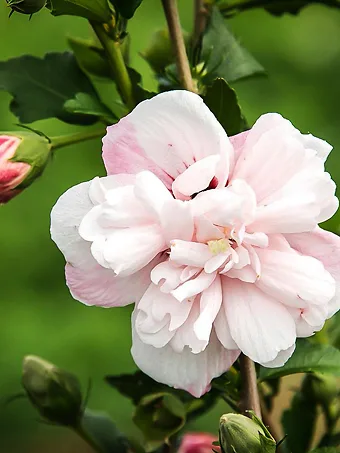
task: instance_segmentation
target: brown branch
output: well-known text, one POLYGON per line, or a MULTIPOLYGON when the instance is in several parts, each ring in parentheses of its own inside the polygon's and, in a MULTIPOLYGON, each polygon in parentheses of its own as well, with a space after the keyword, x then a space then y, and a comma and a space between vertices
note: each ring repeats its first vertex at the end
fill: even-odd
POLYGON ((240 363, 240 371, 242 379, 242 398, 240 403, 241 409, 244 412, 248 410, 253 410, 257 417, 261 418, 261 409, 258 389, 257 385, 257 381, 255 365, 253 361, 245 355, 241 353, 239 361, 240 363))
POLYGON ((189 91, 195 91, 192 78, 183 35, 181 27, 177 3, 177 0, 162 0, 163 7, 167 22, 172 45, 173 51, 175 56, 177 69, 178 71, 180 82, 183 88, 189 91))
POLYGON ((194 27, 192 39, 192 45, 194 49, 198 45, 205 30, 207 23, 207 18, 208 12, 205 7, 204 0, 194 0, 194 27))

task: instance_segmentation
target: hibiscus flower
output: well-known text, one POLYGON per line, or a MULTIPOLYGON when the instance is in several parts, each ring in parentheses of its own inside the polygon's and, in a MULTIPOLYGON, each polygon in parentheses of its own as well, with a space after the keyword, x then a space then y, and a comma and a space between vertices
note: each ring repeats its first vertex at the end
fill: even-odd
POLYGON ((87 305, 113 307, 136 303, 132 317, 133 357, 140 369, 156 380, 188 391, 198 397, 208 390, 212 379, 229 369, 241 352, 256 362, 268 367, 282 366, 293 353, 297 337, 311 337, 340 307, 337 283, 340 277, 338 237, 321 229, 318 224, 330 218, 338 208, 334 183, 324 169, 324 162, 332 148, 328 143, 311 135, 303 135, 287 120, 275 113, 263 114, 250 130, 233 137, 228 136, 213 114, 198 95, 184 91, 173 91, 161 94, 141 103, 128 115, 109 128, 103 140, 103 157, 108 176, 77 185, 61 196, 52 212, 52 237, 66 258, 66 280, 73 297, 87 305))

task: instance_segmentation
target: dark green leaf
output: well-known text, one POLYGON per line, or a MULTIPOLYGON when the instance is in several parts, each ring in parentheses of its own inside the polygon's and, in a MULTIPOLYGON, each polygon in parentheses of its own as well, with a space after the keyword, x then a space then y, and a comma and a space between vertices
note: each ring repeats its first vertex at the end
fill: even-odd
POLYGON ((87 19, 102 22, 109 22, 111 18, 111 13, 109 5, 107 0, 50 0, 50 7, 52 15, 56 16, 63 15, 67 15, 78 16, 83 17, 87 19))
POLYGON ((340 453, 340 447, 325 447, 323 448, 319 448, 312 450, 312 452, 310 453, 340 453))
POLYGON ((237 13, 255 8, 264 8, 273 15, 280 16, 286 13, 294 14, 294 15, 299 13, 301 9, 309 5, 318 3, 332 7, 340 8, 340 4, 339 0, 282 0, 278 1, 268 0, 229 0, 224 2, 220 2, 219 5, 220 10, 225 17, 230 17, 237 13))
POLYGON ((241 79, 264 73, 264 69, 250 54, 246 49, 241 46, 233 35, 228 29, 224 20, 219 10, 215 7, 212 12, 205 34, 203 38, 201 59, 205 66, 202 79, 205 84, 210 85, 215 78, 223 78, 228 82, 232 82, 241 79))
POLYGON ((136 10, 140 5, 142 2, 142 0, 110 0, 111 2, 119 13, 122 16, 127 19, 131 19, 133 16, 136 10))
POLYGON ((146 450, 153 451, 163 444, 168 442, 170 437, 176 433, 184 426, 186 419, 186 410, 184 404, 174 394, 162 392, 145 396, 140 401, 136 409, 133 419, 135 423, 143 433, 146 443, 146 450))
POLYGON ((333 374, 340 377, 340 351, 332 346, 320 344, 314 344, 306 339, 299 339, 297 343, 296 349, 293 355, 286 363, 283 367, 277 368, 260 368, 259 379, 263 380, 275 378, 297 373, 316 372, 333 374))
POLYGON ((230 87, 224 79, 219 78, 214 81, 212 85, 208 87, 205 95, 203 98, 205 103, 214 114, 229 136, 235 135, 245 130, 246 123, 240 108, 235 90, 230 87))
POLYGON ((102 118, 107 120, 111 123, 118 119, 99 99, 92 96, 87 93, 77 93, 74 99, 71 99, 65 102, 64 109, 68 112, 72 114, 76 114, 91 115, 97 117, 100 119, 102 118))
POLYGON ((153 97, 156 93, 150 92, 144 89, 141 84, 142 82, 142 78, 140 74, 134 69, 130 67, 127 67, 133 87, 133 90, 135 102, 139 103, 140 102, 146 99, 149 99, 153 97))
POLYGON ((78 66, 74 54, 67 53, 49 53, 42 59, 27 55, 0 63, 0 90, 5 90, 12 94, 11 111, 24 123, 30 123, 37 120, 54 117, 72 124, 92 124, 100 117, 105 116, 105 112, 111 114, 101 102, 91 82, 78 66), (70 99, 74 103, 69 104, 70 99))
POLYGON ((291 407, 283 413, 282 420, 285 435, 287 435, 285 443, 290 453, 303 453, 307 452, 310 446, 314 431, 317 414, 317 404, 309 396, 310 390, 309 392, 310 381, 306 378, 301 386, 301 390, 295 394, 291 404, 291 407))
POLYGON ((82 421, 82 428, 86 433, 94 442, 99 448, 102 453, 127 453, 129 450, 129 443, 125 436, 119 431, 114 423, 106 413, 91 411, 87 409, 84 414, 82 421))
MULTIPOLYGON (((138 370, 136 373, 113 376, 107 376, 106 381, 123 395, 131 399, 133 404, 138 405, 142 398, 149 394, 165 392, 173 394, 182 401, 186 408, 187 414, 187 418, 191 420, 201 415, 211 409, 214 405, 221 392, 220 390, 213 387, 212 390, 199 399, 192 396, 187 392, 183 390, 178 390, 171 388, 164 384, 158 383, 145 374, 138 370)), ((225 387, 223 387, 223 391, 225 391, 225 387)))
POLYGON ((69 37, 68 42, 75 56, 80 67, 88 73, 97 77, 106 78, 110 79, 111 77, 110 68, 106 58, 104 50, 93 42, 92 40, 85 40, 85 39, 69 37))
POLYGON ((326 330, 329 340, 329 342, 338 349, 340 349, 340 312, 337 312, 331 319, 327 321, 327 332, 326 330))

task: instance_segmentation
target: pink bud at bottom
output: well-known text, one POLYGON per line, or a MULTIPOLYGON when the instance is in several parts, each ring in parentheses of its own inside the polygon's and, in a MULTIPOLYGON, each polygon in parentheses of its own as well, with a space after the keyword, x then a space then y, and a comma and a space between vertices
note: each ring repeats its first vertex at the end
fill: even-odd
POLYGON ((215 447, 211 444, 215 441, 217 441, 217 437, 212 435, 213 434, 205 433, 188 433, 184 435, 179 449, 178 453, 212 453, 213 447, 216 452, 219 447, 215 447))

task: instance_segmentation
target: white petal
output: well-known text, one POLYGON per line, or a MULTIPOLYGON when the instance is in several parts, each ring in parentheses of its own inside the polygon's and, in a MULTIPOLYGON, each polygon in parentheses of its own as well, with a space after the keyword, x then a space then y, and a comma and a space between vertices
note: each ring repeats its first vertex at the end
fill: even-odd
POLYGON ((223 281, 223 293, 226 292, 226 297, 224 301, 229 326, 232 337, 243 353, 253 360, 259 363, 265 363, 274 360, 280 351, 285 350, 292 346, 296 341, 295 323, 288 311, 280 302, 273 299, 261 291, 253 284, 244 283, 234 279, 228 279, 224 276, 223 281))
POLYGON ((136 175, 136 182, 134 188, 134 192, 136 197, 143 203, 145 208, 148 209, 157 219, 160 215, 165 202, 173 199, 172 195, 163 183, 157 176, 147 170, 136 175))
POLYGON ((216 273, 207 274, 203 270, 197 277, 184 283, 170 293, 175 297, 175 298, 181 302, 199 294, 210 286, 216 277, 216 273))
POLYGON ((187 346, 182 353, 175 353, 169 344, 163 348, 157 348, 144 344, 137 335, 134 328, 134 322, 135 314, 132 318, 133 344, 131 351, 134 361, 141 370, 157 381, 173 387, 183 389, 189 392, 194 396, 198 398, 209 390, 211 380, 229 369, 238 357, 240 351, 228 351, 220 344, 215 335, 212 335, 209 344, 205 350, 198 354, 193 354, 187 346))
POLYGON ((211 220, 207 219, 204 215, 200 215, 200 216, 195 218, 195 225, 196 237, 198 242, 207 242, 211 240, 216 240, 221 239, 225 237, 220 228, 216 227, 211 220))
POLYGON ((200 312, 197 320, 194 325, 194 330, 198 338, 198 339, 207 341, 208 343, 212 327, 222 302, 222 293, 221 280, 220 276, 217 276, 212 284, 205 290, 203 292, 200 299, 200 312))
POLYGON ((187 241, 191 241, 194 231, 194 221, 192 216, 190 204, 179 200, 172 199, 164 203, 161 212, 161 224, 166 242, 169 244, 173 239, 181 239, 187 241))
POLYGON ((340 308, 340 262, 339 258, 340 254, 340 240, 339 236, 324 230, 318 227, 313 232, 307 233, 286 235, 286 238, 294 249, 303 254, 314 257, 322 262, 326 269, 332 276, 336 282, 336 293, 334 297, 328 304, 328 317, 333 316, 340 308))
POLYGON ((176 178, 172 185, 173 192, 176 197, 183 200, 190 199, 191 195, 198 193, 208 188, 210 183, 216 174, 216 169, 220 160, 220 156, 216 155, 211 155, 196 162, 191 165, 182 173, 176 178))
POLYGON ((167 293, 176 288, 182 282, 181 277, 183 271, 183 267, 175 267, 172 263, 168 261, 164 261, 154 268, 151 273, 151 279, 154 284, 159 286, 160 291, 167 293))
POLYGON ((288 253, 274 250, 264 249, 258 249, 257 252, 261 262, 261 275, 256 284, 260 289, 278 300, 284 304, 298 308, 305 307, 309 304, 327 304, 333 297, 335 293, 335 281, 320 261, 314 258, 293 253, 288 253))
POLYGON ((205 263, 213 256, 209 249, 208 245, 199 243, 179 240, 172 240, 171 245, 170 260, 182 265, 200 267, 204 267, 205 263))
POLYGON ((271 361, 264 363, 260 364, 263 366, 269 368, 275 368, 283 366, 292 355, 294 353, 295 349, 295 342, 293 345, 285 350, 280 351, 276 357, 276 358, 271 361))
POLYGON ((125 276, 133 274, 149 263, 159 252, 163 251, 166 247, 160 228, 156 225, 148 225, 139 227, 116 229, 111 233, 107 240, 104 252, 104 258, 110 265, 117 275, 125 276))
POLYGON ((85 182, 71 188, 61 196, 53 208, 51 214, 51 237, 64 255, 66 260, 73 265, 78 265, 90 267, 94 266, 95 262, 91 254, 90 248, 90 244, 82 239, 78 232, 79 226, 84 216, 94 207, 88 195, 91 182, 85 182))

